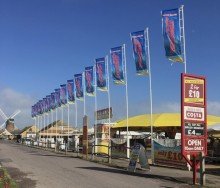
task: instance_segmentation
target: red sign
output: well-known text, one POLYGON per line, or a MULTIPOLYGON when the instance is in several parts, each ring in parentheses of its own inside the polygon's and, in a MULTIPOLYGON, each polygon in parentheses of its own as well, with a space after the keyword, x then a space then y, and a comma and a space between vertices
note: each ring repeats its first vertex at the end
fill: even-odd
POLYGON ((184 149, 185 151, 194 152, 192 153, 196 152, 200 152, 204 151, 205 147, 205 140, 203 139, 187 138, 186 140, 185 138, 185 142, 184 149))
POLYGON ((83 154, 87 155, 88 153, 88 116, 84 116, 83 119, 83 154))
POLYGON ((182 138, 181 137, 182 143, 182 155, 186 158, 187 155, 191 155, 195 156, 202 152, 207 155, 207 129, 206 96, 206 82, 205 77, 198 76, 186 74, 182 74, 181 77, 181 124, 182 130, 181 134, 182 138))
POLYGON ((200 121, 204 121, 205 117, 204 108, 199 107, 185 106, 184 107, 184 120, 200 121))
POLYGON ((205 93, 204 95, 205 87, 205 80, 197 77, 187 76, 187 75, 183 77, 184 87, 184 103, 193 104, 195 104, 204 105, 205 99, 205 93))

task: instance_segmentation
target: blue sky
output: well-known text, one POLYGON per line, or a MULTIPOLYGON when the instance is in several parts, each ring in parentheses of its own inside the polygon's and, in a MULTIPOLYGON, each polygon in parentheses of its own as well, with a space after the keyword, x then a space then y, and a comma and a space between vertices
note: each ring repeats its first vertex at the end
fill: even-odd
MULTIPOLYGON (((0 107, 8 116, 18 109, 22 111, 15 119, 17 127, 21 128, 34 122, 30 117, 31 106, 50 93, 61 84, 65 84, 68 79, 72 79, 74 75, 83 71, 85 67, 93 65, 93 60, 109 54, 110 48, 125 44, 127 61, 128 77, 129 116, 131 116, 150 112, 149 105, 149 78, 136 76, 129 33, 149 27, 152 79, 153 103, 153 112, 180 112, 180 73, 184 71, 184 64, 171 64, 165 57, 161 25, 161 10, 176 8, 184 4, 187 65, 187 73, 207 76, 207 87, 208 113, 220 116, 220 93, 219 84, 220 78, 219 73, 220 67, 219 60, 220 26, 219 22, 220 16, 219 10, 220 2, 216 0, 211 1, 205 0, 183 1, 141 0, 91 0, 19 0, 0 0, 0 71, 0 107)), ((110 90, 114 121, 126 117, 125 100, 125 86, 114 86, 111 78, 110 90)), ((92 124, 94 120, 93 116, 94 110, 94 98, 86 97, 86 110, 92 124)), ((108 106, 107 93, 97 92, 98 108, 104 108, 108 106)), ((78 105, 79 125, 83 115, 83 103, 79 101, 78 105)), ((75 126, 74 105, 70 106, 71 124, 75 126)), ((0 116, 0 124, 4 120, 0 116)), ((66 122, 66 109, 64 110, 66 122)))

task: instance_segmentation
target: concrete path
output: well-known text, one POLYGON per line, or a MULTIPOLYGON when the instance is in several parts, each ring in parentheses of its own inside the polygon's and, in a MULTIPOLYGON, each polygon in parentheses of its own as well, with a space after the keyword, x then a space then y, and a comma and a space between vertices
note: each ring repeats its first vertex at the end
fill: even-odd
MULTIPOLYGON (((17 180, 19 187, 26 188, 68 188, 130 188, 155 187, 153 188, 162 187, 192 187, 192 173, 187 171, 180 170, 160 167, 151 167, 151 171, 146 172, 130 173, 126 172, 127 161, 112 160, 113 165, 121 168, 115 168, 108 166, 84 160, 70 156, 66 156, 62 154, 57 154, 53 152, 38 149, 20 145, 5 141, 0 141, 0 163, 8 169, 13 179, 17 180)), ((207 183, 208 187, 220 187, 220 183, 219 176, 207 175, 207 183)))

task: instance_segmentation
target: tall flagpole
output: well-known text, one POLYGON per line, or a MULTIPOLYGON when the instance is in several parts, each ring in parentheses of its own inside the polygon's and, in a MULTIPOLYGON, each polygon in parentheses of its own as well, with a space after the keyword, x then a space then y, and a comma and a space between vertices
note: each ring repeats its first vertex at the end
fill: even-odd
MULTIPOLYGON (((111 119, 110 108, 110 86, 109 73, 109 69, 108 56, 106 56, 106 64, 107 70, 106 68, 107 72, 107 77, 108 83, 107 81, 108 87, 108 91, 107 89, 108 93, 108 100, 109 114, 109 160, 111 155, 110 149, 111 145, 111 131, 110 133, 111 127, 111 121, 110 117, 111 119)), ((110 160, 109 161, 110 163, 110 160)))
POLYGON ((78 113, 77 110, 78 112, 77 104, 77 100, 75 98, 75 128, 79 126, 77 125, 78 123, 78 118, 77 115, 78 117, 78 113))
MULTIPOLYGON (((51 116, 52 114, 52 120, 51 127, 53 130, 52 126, 53 128, 54 116, 54 110, 53 108, 52 112, 51 116)), ((53 131, 51 135, 52 139, 50 140, 53 140, 53 135, 52 137, 53 133, 53 131)), ((51 131, 50 132, 51 134, 51 131)))
POLYGON ((85 92, 85 72, 83 72, 82 75, 83 79, 82 80, 83 84, 83 88, 84 100, 84 117, 86 114, 86 103, 85 99, 86 101, 85 97, 86 99, 85 92))
POLYGON ((37 115, 37 119, 38 129, 38 139, 37 137, 38 140, 38 144, 39 142, 40 130, 39 119, 39 115, 37 115))
MULTIPOLYGON (((41 127, 43 131, 43 117, 42 116, 44 115, 39 116, 41 117, 41 127)), ((42 144, 42 146, 43 146, 43 145, 42 144)))
POLYGON ((69 127, 70 123, 69 112, 69 104, 67 103, 68 117, 68 133, 67 144, 67 148, 69 148, 69 131, 70 125, 69 127))
POLYGON ((179 15, 181 15, 180 21, 179 26, 180 24, 181 36, 181 40, 183 43, 184 58, 184 71, 186 74, 186 56, 185 41, 185 35, 184 20, 184 5, 181 5, 180 9, 179 10, 179 15))
POLYGON ((48 138, 48 131, 49 119, 49 115, 50 113, 48 111, 47 118, 47 123, 45 124, 46 132, 46 136, 47 134, 46 139, 46 146, 47 148, 48 138))
POLYGON ((150 98, 150 118, 151 134, 151 153, 152 165, 154 162, 154 149, 153 134, 153 122, 152 107, 152 92, 151 77, 151 67, 150 54, 149 39, 149 30, 148 28, 146 29, 147 41, 146 39, 147 45, 148 60, 149 68, 149 82, 150 98))
POLYGON ((96 63, 94 66, 94 79, 95 85, 94 83, 95 91, 95 122, 94 131, 95 141, 94 152, 96 153, 97 138, 97 85, 96 70, 96 63))
POLYGON ((63 115, 64 117, 63 112, 63 104, 61 107, 61 115, 62 123, 62 127, 61 128, 63 134, 63 127, 64 123, 64 119, 63 115))
MULTIPOLYGON (((38 139, 37 138, 37 128, 36 121, 36 117, 34 117, 35 123, 35 139, 38 139)), ((36 140, 36 141, 37 141, 38 140, 36 140)))
MULTIPOLYGON (((46 133, 45 126, 46 128, 46 124, 45 120, 46 122, 45 117, 46 114, 45 113, 41 116, 43 116, 42 119, 42 127, 44 127, 44 133, 46 133)), ((46 140, 46 134, 45 136, 45 140, 46 140)), ((45 141, 45 142, 46 142, 47 141, 45 141)))
POLYGON ((126 130, 127 134, 126 132, 127 136, 127 158, 130 158, 130 147, 129 149, 130 145, 128 135, 128 84, 127 73, 126 58, 125 47, 125 43, 123 46, 124 55, 124 59, 125 73, 126 85, 125 83, 126 95, 126 125, 127 131, 126 130))
POLYGON ((55 148, 55 152, 57 149, 57 137, 58 139, 57 131, 58 127, 57 122, 57 108, 59 107, 56 107, 56 124, 55 122, 56 128, 56 137, 55 148))

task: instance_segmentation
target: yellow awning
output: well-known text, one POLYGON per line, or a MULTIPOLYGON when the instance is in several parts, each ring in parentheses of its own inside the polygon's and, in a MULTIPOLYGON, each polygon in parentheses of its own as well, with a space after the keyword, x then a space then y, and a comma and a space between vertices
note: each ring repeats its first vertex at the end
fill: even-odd
MULTIPOLYGON (((154 127, 177 127, 181 126, 181 118, 180 113, 161 113, 159 114, 153 114, 152 117, 152 123, 154 127)), ((144 115, 140 115, 132 117, 131 116, 128 120, 128 126, 130 128, 149 128, 151 124, 150 121, 150 114, 142 114, 144 115)), ((207 122, 208 126, 211 126, 220 123, 220 117, 218 116, 208 115, 207 118, 207 122)), ((125 119, 118 121, 114 126, 113 124, 112 128, 117 129, 122 128, 126 128, 127 126, 127 120, 125 119)))

